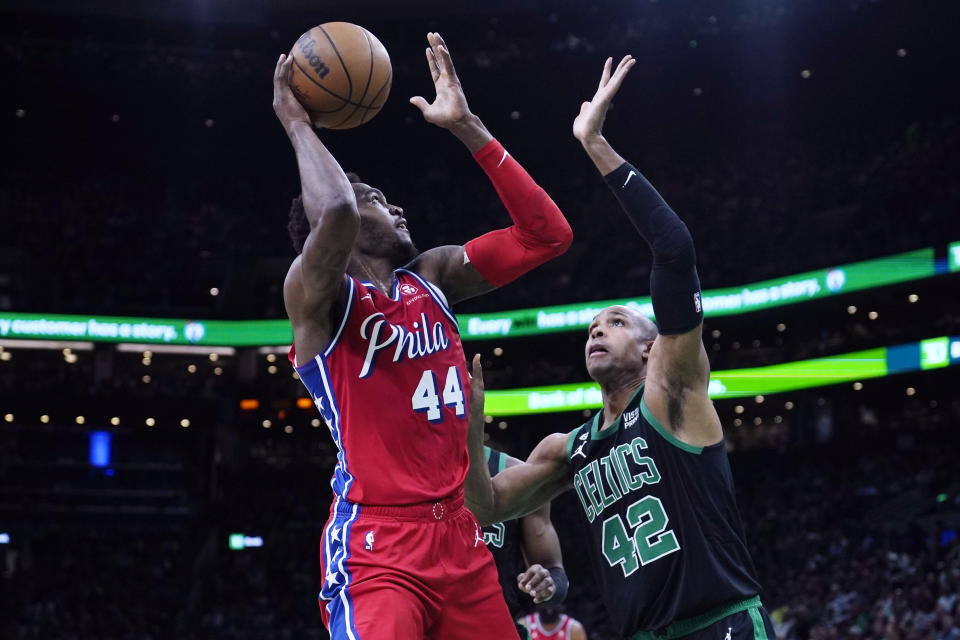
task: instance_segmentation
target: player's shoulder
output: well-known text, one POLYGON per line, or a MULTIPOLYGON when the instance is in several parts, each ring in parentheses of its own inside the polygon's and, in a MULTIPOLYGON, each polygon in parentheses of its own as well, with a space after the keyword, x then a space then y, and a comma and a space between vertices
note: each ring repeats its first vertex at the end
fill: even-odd
POLYGON ((448 265, 450 260, 463 251, 462 245, 443 245, 426 250, 418 255, 404 267, 405 270, 414 272, 424 278, 436 283, 442 279, 443 271, 448 265))
POLYGON ((590 439, 590 422, 588 421, 576 427, 563 435, 564 456, 569 462, 575 448, 590 439))
POLYGON ((571 640, 586 639, 586 633, 584 625, 576 619, 569 617, 568 629, 571 640))
POLYGON ((350 275, 345 273, 337 286, 333 288, 332 292, 318 297, 311 295, 304 277, 303 268, 303 259, 302 254, 295 257, 289 267, 284 280, 283 291, 284 300, 288 315, 292 319, 297 312, 303 311, 309 313, 314 313, 316 309, 307 307, 325 306, 329 307, 343 301, 347 292, 354 280, 350 275))
POLYGON ((296 324, 304 313, 306 304, 306 299, 302 268, 302 258, 299 254, 292 262, 289 267, 283 285, 283 298, 287 315, 296 324))

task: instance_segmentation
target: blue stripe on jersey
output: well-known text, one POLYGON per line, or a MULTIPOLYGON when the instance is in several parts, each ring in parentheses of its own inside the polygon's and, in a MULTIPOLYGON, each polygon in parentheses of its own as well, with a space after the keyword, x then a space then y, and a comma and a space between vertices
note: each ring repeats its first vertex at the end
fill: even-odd
POLYGON ((357 640, 357 633, 354 622, 354 608, 352 599, 348 588, 351 580, 351 576, 348 569, 345 566, 345 562, 350 558, 350 548, 349 543, 353 524, 359 516, 360 512, 360 505, 354 505, 354 512, 351 518, 347 522, 345 526, 344 545, 346 552, 345 556, 341 562, 341 569, 344 573, 346 578, 344 587, 340 592, 340 599, 344 604, 347 626, 351 640, 357 640))
POLYGON ((359 640, 359 635, 356 629, 354 615, 355 607, 349 591, 352 576, 346 564, 350 556, 350 538, 353 524, 360 515, 360 506, 354 504, 348 517, 344 522, 340 507, 343 503, 338 499, 334 510, 333 523, 334 537, 338 547, 332 556, 333 565, 329 566, 324 577, 324 587, 320 594, 320 599, 328 601, 326 608, 330 616, 330 632, 332 640, 359 640), (336 583, 326 580, 332 575, 336 583))
POLYGON ((316 371, 322 384, 323 394, 329 401, 329 417, 328 424, 331 430, 331 434, 338 449, 337 457, 338 461, 331 484, 335 494, 346 500, 354 479, 349 471, 345 449, 342 439, 342 426, 339 409, 331 382, 331 377, 324 358, 318 355, 315 359, 318 365, 316 371))
POLYGON ((338 449, 338 462, 331 480, 331 485, 336 495, 345 498, 354 479, 349 472, 343 444, 340 411, 327 368, 326 361, 340 340, 352 311, 356 289, 355 281, 348 277, 347 284, 347 296, 340 324, 326 348, 311 361, 304 364, 296 369, 305 388, 309 391, 314 402, 327 425, 333 440, 338 449))
POLYGON ((397 269, 397 273, 405 273, 415 278, 426 289, 433 300, 441 309, 446 316, 456 328, 458 333, 460 333, 460 327, 455 315, 438 289, 415 272, 404 269, 397 269))

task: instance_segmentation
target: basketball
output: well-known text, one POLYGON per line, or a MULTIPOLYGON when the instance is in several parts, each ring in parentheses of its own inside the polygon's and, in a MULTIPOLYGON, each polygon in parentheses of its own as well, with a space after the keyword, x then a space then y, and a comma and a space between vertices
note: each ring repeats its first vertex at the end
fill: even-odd
POLYGON ((315 27, 303 34, 294 44, 291 54, 294 60, 290 86, 311 117, 314 126, 331 129, 349 129, 369 121, 380 111, 390 92, 392 77, 392 68, 388 52, 380 41, 367 29, 348 22, 328 22, 315 27))

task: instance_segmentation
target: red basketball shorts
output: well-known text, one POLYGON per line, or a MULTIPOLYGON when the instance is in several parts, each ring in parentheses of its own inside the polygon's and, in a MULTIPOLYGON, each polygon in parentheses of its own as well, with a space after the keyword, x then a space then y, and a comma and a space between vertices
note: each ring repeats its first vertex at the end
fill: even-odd
POLYGON ((464 507, 462 494, 436 503, 396 507, 365 506, 338 500, 334 502, 321 540, 321 562, 324 580, 319 602, 323 619, 333 640, 461 640, 518 639, 516 629, 503 598, 494 561, 483 541, 482 533, 472 513, 464 507))

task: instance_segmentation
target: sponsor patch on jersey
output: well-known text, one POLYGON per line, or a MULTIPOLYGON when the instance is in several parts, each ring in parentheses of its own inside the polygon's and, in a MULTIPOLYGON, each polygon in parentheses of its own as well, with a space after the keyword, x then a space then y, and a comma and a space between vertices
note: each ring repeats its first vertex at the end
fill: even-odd
POLYGON ((399 286, 400 292, 404 295, 414 295, 419 292, 419 288, 414 285, 408 283, 404 283, 399 286))
POLYGON ((639 407, 625 414, 624 415, 624 428, 628 428, 632 426, 637 423, 639 416, 640 411, 639 407))

